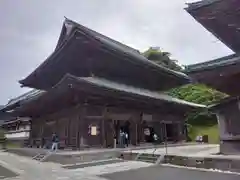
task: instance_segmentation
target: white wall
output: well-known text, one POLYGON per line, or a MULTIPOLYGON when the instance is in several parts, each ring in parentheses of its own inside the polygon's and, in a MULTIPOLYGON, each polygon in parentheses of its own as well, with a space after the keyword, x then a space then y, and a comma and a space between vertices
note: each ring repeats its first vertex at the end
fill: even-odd
POLYGON ((30 133, 27 131, 28 132, 24 131, 23 131, 21 132, 16 132, 6 133, 5 135, 7 139, 25 139, 29 138, 30 133))

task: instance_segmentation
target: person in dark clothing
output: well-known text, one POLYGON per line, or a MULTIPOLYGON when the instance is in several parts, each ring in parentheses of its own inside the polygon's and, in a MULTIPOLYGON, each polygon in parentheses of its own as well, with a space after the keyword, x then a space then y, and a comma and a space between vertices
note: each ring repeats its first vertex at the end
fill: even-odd
POLYGON ((46 138, 42 137, 41 142, 41 148, 45 148, 46 142, 45 143, 45 139, 46 138))
POLYGON ((53 151, 57 151, 58 149, 59 138, 58 137, 55 132, 52 137, 52 146, 51 150, 53 151))

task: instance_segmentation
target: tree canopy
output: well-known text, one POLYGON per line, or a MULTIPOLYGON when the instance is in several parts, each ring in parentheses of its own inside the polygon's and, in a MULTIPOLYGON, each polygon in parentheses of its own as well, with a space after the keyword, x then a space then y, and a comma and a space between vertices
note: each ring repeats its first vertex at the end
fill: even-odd
MULTIPOLYGON (((226 97, 227 95, 216 90, 210 88, 202 84, 190 84, 183 86, 172 89, 167 92, 170 95, 174 97, 195 103, 200 104, 208 105, 213 104, 222 99, 226 97)), ((166 52, 162 52, 161 50, 153 48, 149 48, 147 51, 143 52, 143 55, 150 60, 158 64, 173 70, 180 71, 184 70, 183 69, 177 62, 177 60, 172 60, 170 57, 170 53, 166 52)), ((203 123, 202 119, 206 119, 204 121, 212 118, 212 114, 205 110, 206 111, 196 112, 192 112, 188 115, 187 120, 192 123, 194 123, 201 119, 202 124, 203 123)))
POLYGON ((174 60, 170 58, 171 54, 168 52, 161 51, 159 48, 155 48, 151 47, 150 48, 142 54, 148 59, 158 64, 171 69, 174 70, 178 71, 182 70, 182 67, 179 65, 177 60, 174 60))

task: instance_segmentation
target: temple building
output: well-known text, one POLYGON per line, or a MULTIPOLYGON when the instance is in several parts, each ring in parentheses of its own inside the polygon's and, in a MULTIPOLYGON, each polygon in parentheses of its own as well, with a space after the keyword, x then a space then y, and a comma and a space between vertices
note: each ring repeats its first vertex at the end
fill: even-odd
MULTIPOLYGON (((15 117, 10 113, 0 111, 0 131, 3 131, 4 135, 8 142, 11 142, 11 144, 15 144, 16 143, 21 146, 26 144, 28 143, 30 128, 30 119, 28 118, 19 118, 15 117)), ((0 107, 3 108, 3 107, 4 106, 0 107)), ((2 138, 1 136, 0 138, 2 138)))
POLYGON ((239 105, 240 85, 237 83, 240 79, 240 24, 240 0, 204 0, 194 3, 188 4, 188 8, 185 9, 200 23, 215 36, 235 52, 234 54, 217 59, 202 63, 191 65, 186 68, 186 73, 196 80, 229 95, 227 98, 209 107, 209 109, 217 115, 218 119, 220 139, 220 152, 227 154, 240 154, 240 124, 239 120, 240 114, 240 103, 239 105))
POLYGON ((30 119, 28 118, 12 118, 14 119, 6 120, 1 124, 1 128, 4 129, 5 138, 6 138, 9 143, 18 145, 19 146, 24 146, 28 145, 29 141, 30 129, 30 119))
POLYGON ((22 86, 33 88, 33 90, 10 101, 0 111, 10 112, 19 117, 31 117, 31 129, 29 137, 29 142, 31 146, 41 147, 50 143, 52 134, 55 133, 59 136, 61 148, 71 148, 78 149, 86 147, 114 147, 118 141, 120 129, 129 135, 130 144, 137 145, 150 141, 153 134, 156 133, 160 140, 166 139, 170 141, 181 141, 186 139, 185 130, 184 126, 186 113, 199 108, 205 108, 205 106, 188 102, 174 98, 163 93, 169 89, 183 85, 191 82, 191 79, 186 75, 182 73, 173 71, 149 61, 136 50, 109 38, 77 23, 69 19, 65 19, 57 45, 53 53, 38 67, 33 72, 20 82, 22 86))

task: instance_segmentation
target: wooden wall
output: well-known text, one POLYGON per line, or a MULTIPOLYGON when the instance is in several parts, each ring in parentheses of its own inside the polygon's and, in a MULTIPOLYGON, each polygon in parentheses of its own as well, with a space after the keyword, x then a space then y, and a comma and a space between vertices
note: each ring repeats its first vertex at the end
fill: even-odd
MULTIPOLYGON (((32 120, 32 127, 31 134, 32 144, 36 146, 41 146, 43 139, 49 143, 51 142, 51 137, 53 133, 57 133, 59 137, 60 141, 60 146, 63 148, 70 148, 77 149, 87 147, 114 147, 114 138, 118 138, 117 137, 118 132, 114 131, 117 124, 121 125, 127 121, 130 123, 130 140, 131 144, 136 145, 144 141, 143 131, 144 125, 143 126, 142 112, 132 110, 115 108, 107 108, 103 106, 79 105, 74 107, 57 112, 53 114, 32 120), (95 135, 91 135, 91 129, 95 129, 96 126, 97 134, 95 135)), ((161 126, 160 121, 164 122, 163 119, 159 119, 160 115, 154 115, 152 119, 147 123, 155 122, 156 129, 161 130, 161 126)), ((164 120, 169 119, 170 124, 173 120, 169 117, 165 117, 164 120)), ((177 118, 176 122, 181 122, 180 118, 177 118)))

